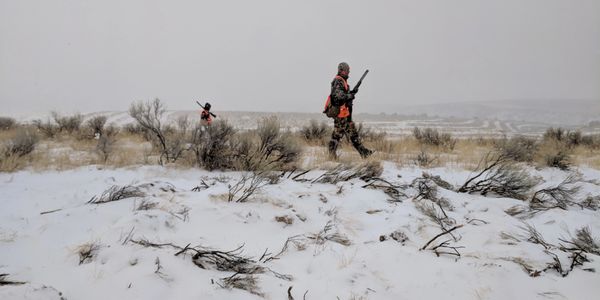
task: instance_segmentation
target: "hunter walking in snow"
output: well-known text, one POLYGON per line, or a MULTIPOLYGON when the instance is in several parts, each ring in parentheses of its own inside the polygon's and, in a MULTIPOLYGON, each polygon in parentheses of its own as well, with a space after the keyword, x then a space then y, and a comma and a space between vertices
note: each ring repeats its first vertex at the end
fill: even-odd
POLYGON ((347 134, 353 146, 358 152, 362 158, 366 158, 372 154, 372 151, 363 146, 355 126, 352 120, 352 105, 359 86, 368 71, 368 69, 357 84, 351 91, 347 81, 351 69, 347 63, 343 62, 338 65, 338 72, 331 84, 331 92, 326 104, 324 113, 329 117, 334 118, 334 129, 328 147, 329 154, 332 158, 337 159, 337 148, 343 136, 347 134))

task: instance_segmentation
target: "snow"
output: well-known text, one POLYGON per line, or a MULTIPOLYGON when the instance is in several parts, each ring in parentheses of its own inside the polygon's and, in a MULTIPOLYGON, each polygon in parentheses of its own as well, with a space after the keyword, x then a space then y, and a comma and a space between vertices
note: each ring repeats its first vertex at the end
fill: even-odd
MULTIPOLYGON (((349 247, 329 240, 321 244, 309 243, 304 250, 291 247, 277 259, 258 264, 279 273, 294 276, 289 282, 269 272, 257 275, 259 289, 265 299, 286 299, 289 286, 295 299, 301 299, 307 290, 306 299, 454 299, 591 299, 600 292, 599 273, 583 270, 593 268, 600 271, 600 258, 589 253, 590 262, 563 277, 554 271, 543 272, 537 277, 531 277, 511 259, 520 258, 536 269, 543 269, 551 260, 540 245, 527 242, 522 227, 524 221, 536 227, 549 243, 558 244, 560 238, 568 238, 579 228, 587 225, 596 236, 600 231, 600 212, 573 208, 567 211, 554 209, 523 220, 507 215, 504 210, 524 202, 519 200, 463 194, 441 189, 439 194, 449 200, 455 209, 447 214, 463 227, 454 231, 460 240, 450 243, 460 247, 461 258, 448 255, 436 256, 432 251, 419 249, 442 230, 416 209, 414 200, 407 199, 400 203, 389 203, 383 191, 363 188, 364 182, 358 179, 332 184, 316 184, 283 178, 279 183, 267 185, 246 203, 227 202, 228 184, 233 184, 242 174, 238 172, 213 172, 154 166, 108 169, 93 166, 64 171, 0 173, 0 274, 9 274, 9 279, 27 284, 0 286, 0 299, 171 299, 261 299, 261 297, 240 289, 225 289, 219 286, 219 279, 231 276, 233 272, 198 268, 189 255, 175 255, 176 249, 143 247, 126 240, 144 239, 156 243, 172 243, 182 247, 188 244, 223 250, 231 250, 243 245, 243 255, 257 259, 266 251, 276 255, 289 237, 319 233, 330 221, 336 231, 351 239, 349 247), (143 198, 130 198, 98 205, 86 203, 112 186, 137 185, 148 195, 143 198), (80 264, 77 249, 88 242, 100 245, 92 259, 80 264), (382 242, 380 236, 389 234, 399 230, 409 238, 403 244, 390 238, 382 242), (143 200, 157 205, 147 210, 135 210, 143 200), (294 221, 289 225, 275 220, 275 216, 288 216, 294 221), (502 232, 518 237, 520 241, 501 239, 502 232), (203 181, 209 185, 207 189, 191 191, 203 181), (158 257, 162 268, 156 273, 158 257)), ((383 179, 406 185, 425 171, 418 168, 399 168, 392 163, 384 163, 383 179)), ((471 172, 449 168, 425 169, 455 185, 461 185, 471 172)), ((566 172, 547 169, 540 170, 530 169, 531 173, 544 179, 542 186, 557 184, 567 176, 566 172)), ((580 196, 600 195, 600 186, 583 182, 580 196)), ((580 169, 584 180, 598 180, 600 172, 592 169, 580 169)), ((313 171, 304 177, 316 177, 320 171, 313 171)))

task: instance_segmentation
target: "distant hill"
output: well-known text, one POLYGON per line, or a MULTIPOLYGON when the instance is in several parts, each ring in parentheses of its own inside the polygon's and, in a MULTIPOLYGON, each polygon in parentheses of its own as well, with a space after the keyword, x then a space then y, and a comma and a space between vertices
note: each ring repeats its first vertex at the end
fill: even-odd
POLYGON ((511 100, 505 101, 475 102, 468 102, 448 103, 431 105, 399 106, 394 110, 400 111, 404 114, 425 114, 432 116, 466 118, 493 119, 509 121, 538 122, 540 123, 562 125, 582 125, 594 120, 600 120, 600 100, 595 101, 591 100, 575 100, 569 101, 547 100, 525 100, 521 101, 511 100))

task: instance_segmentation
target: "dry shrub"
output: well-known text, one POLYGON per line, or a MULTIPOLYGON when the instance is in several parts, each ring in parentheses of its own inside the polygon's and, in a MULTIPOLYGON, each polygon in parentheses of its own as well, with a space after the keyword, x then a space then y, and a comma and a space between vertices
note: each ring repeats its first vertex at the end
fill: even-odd
POLYGON ((157 98, 152 101, 132 103, 129 109, 130 116, 136 120, 137 124, 149 132, 154 146, 158 147, 160 152, 159 161, 161 165, 166 162, 175 162, 183 153, 183 146, 184 140, 189 124, 186 119, 180 119, 177 123, 177 127, 169 126, 164 126, 161 122, 167 107, 157 98))
POLYGON ((375 142, 380 141, 385 139, 387 134, 386 132, 379 132, 372 130, 372 128, 364 126, 364 124, 363 123, 359 123, 356 129, 360 138, 362 141, 371 142, 375 142))
MULTIPOLYGON (((397 202, 402 202, 402 200, 408 198, 408 195, 404 191, 407 187, 406 185, 402 185, 394 184, 384 179, 380 178, 373 178, 365 185, 361 187, 365 188, 369 188, 376 189, 383 191, 388 197, 387 201, 392 203, 397 202)), ((321 201, 325 200, 324 202, 326 203, 326 199, 323 195, 321 201)))
POLYGON ((16 126, 17 122, 16 123, 15 119, 8 117, 0 117, 0 130, 7 130, 11 129, 16 126))
POLYGON ((294 218, 288 215, 284 215, 280 216, 275 216, 275 221, 278 222, 283 223, 287 225, 292 225, 294 221, 294 218))
POLYGON ((219 169, 227 169, 252 171, 286 170, 290 165, 296 162, 300 156, 301 147, 290 133, 281 131, 279 121, 275 118, 265 118, 259 122, 257 129, 253 131, 237 132, 226 120, 219 120, 208 126, 198 125, 192 132, 190 142, 190 149, 194 152, 197 164, 210 170, 219 169))
POLYGON ((38 119, 33 121, 34 126, 37 128, 38 132, 42 133, 45 137, 50 138, 54 138, 57 134, 59 132, 59 128, 58 125, 54 123, 50 120, 49 119, 44 122, 44 121, 38 119))
POLYGON ((562 128, 554 128, 552 127, 547 129, 543 136, 543 140, 548 141, 554 141, 559 142, 564 144, 570 148, 582 144, 583 138, 581 131, 577 130, 572 131, 566 130, 562 128))
POLYGON ((589 195, 580 203, 583 208, 586 208, 592 210, 596 210, 600 209, 600 195, 594 196, 589 195))
POLYGON ((188 133, 191 131, 190 128, 191 124, 187 116, 181 116, 176 119, 175 124, 171 124, 165 127, 165 134, 167 150, 168 154, 169 152, 171 161, 174 162, 180 158, 183 155, 184 151, 188 150, 188 145, 187 141, 189 137, 188 133))
POLYGON ((328 221, 322 230, 317 233, 313 233, 305 235, 306 238, 311 241, 315 244, 319 245, 323 245, 326 241, 330 241, 346 246, 350 246, 352 243, 350 239, 345 235, 339 232, 336 224, 332 221, 328 221))
POLYGON ((271 117, 260 120, 256 131, 246 133, 238 136, 235 143, 236 169, 254 171, 285 170, 290 168, 299 159, 301 152, 301 146, 290 132, 281 130, 279 120, 274 117, 271 117))
POLYGON ((455 224, 455 220, 448 217, 442 207, 438 205, 433 201, 426 199, 422 199, 415 203, 415 208, 424 215, 428 217, 432 221, 438 225, 441 229, 446 230, 447 226, 451 226, 455 224))
POLYGON ((484 196, 491 193, 501 196, 523 200, 527 199, 529 191, 538 183, 538 180, 530 177, 526 170, 525 170, 501 153, 495 152, 490 152, 481 161, 477 169, 478 173, 468 179, 457 192, 475 193, 479 193, 484 196))
POLYGON ((233 185, 229 185, 228 202, 245 202, 255 193, 268 183, 268 179, 265 175, 265 173, 255 172, 251 172, 248 174, 244 174, 239 181, 238 181, 233 185))
POLYGON ((23 129, 17 131, 16 135, 10 139, 3 145, 2 154, 5 157, 9 157, 13 156, 22 157, 32 152, 39 140, 39 137, 34 133, 29 130, 23 129))
POLYGON ((576 236, 570 240, 572 241, 566 243, 575 246, 579 250, 580 250, 597 255, 600 255, 600 242, 595 239, 592 235, 590 227, 586 226, 576 230, 576 236))
POLYGON ((97 254, 101 247, 97 242, 90 242, 81 245, 77 247, 76 252, 78 254, 79 258, 79 265, 91 262, 93 259, 97 254))
POLYGON ((437 129, 431 128, 420 129, 418 126, 413 129, 413 136, 422 144, 434 146, 439 147, 450 150, 453 150, 456 144, 457 140, 452 138, 451 134, 447 133, 440 133, 437 129))
POLYGON ((140 125, 136 123, 130 123, 123 126, 123 131, 131 135, 143 137, 142 138, 147 141, 151 141, 152 139, 152 133, 147 129, 140 125))
POLYGON ((299 158, 301 151, 301 147, 293 138, 289 132, 281 132, 280 123, 278 119, 274 117, 266 118, 259 122, 257 133, 259 137, 258 157, 258 161, 254 162, 254 166, 258 169, 275 169, 280 170, 285 166, 294 162, 299 158))
POLYGON ((117 201, 124 199, 138 197, 143 197, 147 195, 137 186, 130 185, 120 186, 115 185, 104 191, 100 196, 94 196, 86 203, 91 204, 100 204, 117 201))
POLYGON ((326 122, 322 121, 320 123, 313 119, 311 119, 308 125, 303 126, 300 130, 300 134, 306 141, 311 142, 322 142, 326 137, 328 133, 329 129, 326 122))
POLYGON ((19 285, 26 284, 26 282, 17 281, 11 280, 8 279, 9 274, 3 273, 4 274, 0 274, 0 286, 11 285, 19 285))
POLYGON ((232 276, 220 279, 220 284, 219 284, 222 288, 229 289, 234 289, 232 288, 244 290, 252 294, 256 295, 260 297, 264 297, 264 294, 260 290, 258 286, 258 280, 256 276, 251 274, 247 275, 236 273, 232 275, 232 276))
POLYGON ((438 175, 432 175, 426 172, 423 172, 422 175, 423 178, 429 180, 433 181, 436 185, 447 190, 454 191, 455 187, 451 184, 443 179, 438 175))
POLYGON ((426 150, 425 148, 422 148, 420 152, 414 157, 413 161, 414 161, 416 165, 426 168, 431 166, 432 164, 438 160, 438 157, 434 157, 429 154, 426 150))
POLYGON ((449 200, 443 197, 439 196, 438 189, 438 185, 446 189, 452 189, 452 186, 438 176, 433 176, 427 173, 423 172, 423 177, 416 178, 411 184, 412 187, 417 190, 418 194, 413 199, 418 202, 415 204, 416 208, 435 222, 444 230, 446 225, 452 225, 456 222, 447 216, 446 211, 453 211, 454 207, 449 200), (436 209, 436 205, 440 210, 436 209))
POLYGON ((52 112, 51 114, 54 120, 58 126, 58 130, 61 132, 73 133, 79 131, 82 123, 83 122, 83 118, 81 114, 76 114, 69 116, 61 116, 56 112, 52 112))
POLYGON ((26 129, 21 129, 16 132, 15 136, 6 141, 0 148, 0 171, 13 171, 18 169, 23 166, 23 158, 33 152, 39 140, 39 137, 31 131, 26 129))
POLYGON ((577 204, 574 199, 582 187, 578 184, 581 180, 581 176, 575 173, 568 176, 560 183, 556 186, 542 189, 535 192, 530 202, 530 208, 534 210, 548 210, 554 208, 559 208, 565 210, 571 205, 577 204))
POLYGON ((543 136, 543 139, 546 140, 565 141, 567 133, 564 129, 559 127, 557 128, 549 127, 546 131, 543 136))
POLYGON ((105 128, 99 138, 96 146, 96 150, 105 164, 108 160, 109 156, 114 152, 114 146, 116 142, 116 137, 119 132, 118 126, 110 125, 105 128))
POLYGON ((496 147, 500 153, 507 158, 517 162, 532 162, 534 159, 534 155, 537 150, 538 146, 535 139, 522 136, 516 136, 509 139, 502 139, 496 143, 496 147))
POLYGON ((572 163, 572 149, 568 147, 566 143, 555 140, 546 140, 540 147, 538 153, 538 162, 542 165, 550 167, 558 168, 562 170, 567 170, 571 167, 572 163))
POLYGON ((190 143, 192 149, 195 155, 197 164, 209 170, 222 169, 229 169, 233 168, 234 151, 233 142, 235 131, 233 127, 225 120, 217 120, 209 126, 205 126, 198 124, 192 131, 190 143))
POLYGON ((390 154, 395 154, 398 148, 398 142, 396 141, 390 140, 386 138, 383 138, 378 140, 369 142, 369 144, 376 152, 388 154, 388 158, 390 158, 390 154))
POLYGON ((577 130, 578 131, 571 131, 567 133, 567 141, 566 141, 569 146, 577 146, 581 144, 583 135, 582 135, 581 131, 577 130))
POLYGON ((586 135, 582 136, 581 141, 581 145, 592 149, 596 149, 600 147, 600 135, 596 134, 589 134, 591 135, 586 135))
POLYGON ((374 161, 369 161, 358 165, 346 164, 341 164, 337 165, 334 169, 328 171, 311 181, 314 183, 326 183, 335 184, 339 182, 346 181, 353 179, 358 178, 365 181, 371 179, 380 177, 383 171, 383 168, 380 162, 374 161))
POLYGON ((108 117, 104 116, 100 115, 101 116, 95 116, 88 120, 85 124, 85 126, 88 132, 93 136, 97 134, 101 136, 102 136, 104 127, 108 117))

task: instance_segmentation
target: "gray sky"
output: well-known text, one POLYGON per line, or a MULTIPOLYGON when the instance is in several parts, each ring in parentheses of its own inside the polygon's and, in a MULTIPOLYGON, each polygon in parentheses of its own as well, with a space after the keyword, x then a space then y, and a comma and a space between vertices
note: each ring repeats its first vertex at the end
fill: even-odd
POLYGON ((600 99, 600 0, 512 0, 326 1, 322 0, 294 1, 275 0, 233 1, 126 1, 117 0, 29 1, 0 0, 0 115, 17 115, 54 110, 65 112, 86 112, 104 110, 126 110, 132 101, 158 97, 165 101, 169 109, 195 109, 194 100, 211 101, 215 110, 251 110, 319 112, 329 91, 329 84, 341 60, 351 64, 351 85, 367 67, 371 70, 355 103, 355 110, 366 112, 399 112, 396 107, 403 105, 510 99, 600 99))

